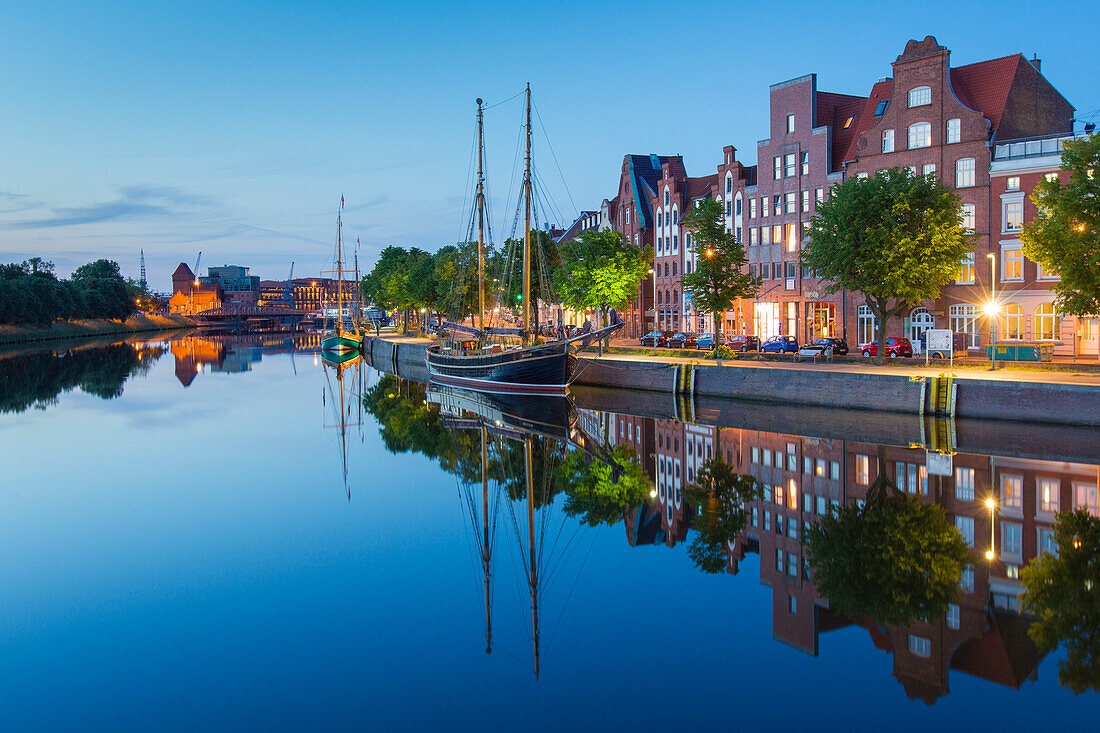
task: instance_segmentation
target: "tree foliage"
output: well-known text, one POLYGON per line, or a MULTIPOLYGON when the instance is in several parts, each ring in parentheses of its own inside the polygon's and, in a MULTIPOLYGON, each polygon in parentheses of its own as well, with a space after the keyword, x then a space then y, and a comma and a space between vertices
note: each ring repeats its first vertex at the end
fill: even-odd
POLYGON ((818 590, 843 614, 853 619, 870 618, 880 622, 903 625, 913 620, 927 621, 945 612, 947 605, 957 596, 962 569, 972 555, 959 531, 947 523, 942 506, 922 503, 914 497, 899 492, 887 482, 880 457, 879 478, 868 493, 865 505, 848 504, 811 526, 806 535, 808 556, 818 590))
POLYGON ((736 473, 732 465, 716 455, 703 463, 696 475, 695 483, 687 488, 685 493, 689 501, 699 509, 692 526, 696 534, 688 548, 688 555, 699 569, 708 573, 719 573, 725 568, 727 553, 732 543, 745 528, 747 521, 746 504, 761 497, 761 486, 752 475, 736 473))
POLYGON ((681 228, 693 233, 692 240, 695 269, 682 277, 684 292, 690 296, 696 308, 714 315, 716 343, 720 340, 723 315, 738 299, 752 296, 756 291, 756 280, 745 268, 747 260, 743 247, 736 237, 726 230, 724 209, 720 203, 712 199, 703 199, 684 216, 681 228))
POLYGON ((922 301, 937 298, 942 287, 955 277, 970 250, 961 223, 960 199, 936 175, 917 175, 906 169, 894 167, 865 178, 851 178, 831 189, 829 198, 818 206, 800 261, 824 279, 826 292, 849 290, 862 293, 878 324, 878 360, 884 362, 888 320, 922 301))
POLYGON ((1059 662, 1059 681, 1078 694, 1087 690, 1100 690, 1100 520, 1081 509, 1057 515, 1053 529, 1057 549, 1056 554, 1044 553, 1019 572, 1025 590, 1021 599, 1021 610, 1038 618, 1029 630, 1029 636, 1042 648, 1050 650, 1063 643, 1067 653, 1066 659, 1059 662))
POLYGON ((560 465, 561 487, 566 495, 563 511, 570 516, 579 516, 584 524, 595 526, 602 524, 612 525, 623 520, 625 512, 641 502, 651 482, 635 452, 629 446, 616 446, 610 455, 611 463, 600 460, 580 450, 569 450, 560 465))
POLYGON ((1069 174, 1067 183, 1058 179, 1041 181, 1035 188, 1031 198, 1038 208, 1037 216, 1023 228, 1019 238, 1024 242, 1024 255, 1043 266, 1045 271, 1059 273, 1060 280, 1051 284, 1059 310, 1070 315, 1094 315, 1100 313, 1100 175, 1100 132, 1084 138, 1063 142, 1062 166, 1069 174))
POLYGON ((104 258, 78 267, 69 280, 59 280, 54 276, 54 264, 35 257, 21 263, 0 264, 0 323, 15 324, 46 325, 58 320, 87 319, 124 320, 135 312, 138 290, 122 277, 117 263, 104 258))
POLYGON ((609 308, 622 309, 638 295, 641 284, 654 260, 652 247, 639 248, 629 243, 623 235, 612 230, 586 230, 575 240, 564 244, 561 249, 561 266, 554 274, 554 281, 557 292, 566 306, 578 311, 595 310, 606 316, 609 308))

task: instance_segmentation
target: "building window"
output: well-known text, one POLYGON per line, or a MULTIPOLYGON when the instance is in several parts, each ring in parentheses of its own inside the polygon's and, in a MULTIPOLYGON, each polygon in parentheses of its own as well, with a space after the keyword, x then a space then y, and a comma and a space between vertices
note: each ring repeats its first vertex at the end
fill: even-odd
POLYGON ((894 151, 894 129, 887 129, 883 131, 882 138, 881 153, 890 153, 894 151))
POLYGON ((787 177, 792 177, 797 174, 796 165, 796 157, 795 153, 785 154, 784 163, 784 175, 787 177))
POLYGON ((803 190, 801 193, 801 211, 805 213, 810 211, 810 199, 808 190, 803 190))
POLYGON ((1023 218, 1023 201, 1013 201, 1011 202, 1005 202, 1003 206, 1003 219, 1005 232, 1013 232, 1018 231, 1022 228, 1023 218))
POLYGON ((1038 548, 1040 553, 1048 553, 1053 556, 1057 556, 1057 544, 1052 530, 1044 528, 1039 530, 1038 535, 1038 548))
MULTIPOLYGON (((769 198, 766 196, 762 196, 760 200, 761 201, 762 217, 766 219, 769 215, 769 198)), ((778 157, 776 160, 779 161, 778 157)))
POLYGON ((1005 307, 1004 313, 1001 320, 1001 331, 1000 338, 1007 340, 1019 340, 1023 338, 1024 330, 1024 321, 1025 317, 1021 306, 1015 303, 1008 303, 1005 307))
POLYGON ((922 175, 934 175, 936 171, 936 167, 935 163, 927 163, 922 166, 922 175))
POLYGON ((1074 482, 1073 486, 1074 502, 1074 508, 1084 509, 1089 512, 1092 516, 1096 517, 1100 516, 1100 495, 1098 497, 1097 486, 1078 482, 1074 482))
POLYGON ((946 624, 949 629, 960 629, 960 607, 956 604, 948 604, 946 615, 946 624))
POLYGON ((824 201, 824 188, 817 188, 815 191, 815 200, 817 205, 821 205, 824 201))
POLYGON ((931 640, 927 638, 917 636, 910 634, 908 637, 908 643, 909 651, 916 656, 927 658, 931 656, 931 640))
POLYGON ((909 149, 914 149, 930 147, 931 143, 931 124, 928 122, 918 122, 911 124, 908 128, 908 145, 909 149))
POLYGON ((782 157, 776 156, 773 161, 774 167, 774 176, 775 180, 780 180, 783 176, 783 172, 782 157))
POLYGON ((1006 191, 1016 191, 1020 190, 1020 176, 1009 176, 1006 180, 1006 191))
POLYGON ((839 480, 840 476, 840 463, 837 461, 830 461, 829 468, 829 478, 832 480, 839 480))
POLYGON ((961 224, 964 229, 969 232, 973 232, 975 225, 975 205, 966 203, 961 205, 962 220, 961 224))
POLYGON ((761 228, 761 243, 766 245, 771 243, 771 226, 765 226, 761 228))
POLYGON ((875 318, 869 306, 865 305, 860 305, 857 311, 857 344, 864 344, 872 342, 875 338, 876 326, 875 318))
POLYGON ((800 158, 801 156, 801 171, 802 175, 809 175, 809 152, 802 152, 800 158))
POLYGON ((855 116, 848 116, 842 126, 843 129, 849 129, 853 122, 855 116))
POLYGON ((1018 557, 1022 554, 1022 524, 1007 522, 1001 522, 1002 543, 1001 547, 1004 554, 1018 557))
POLYGON ((966 254, 960 266, 960 270, 956 280, 957 284, 975 284, 974 252, 966 254))
POLYGON ((950 306, 949 312, 950 316, 950 327, 956 333, 967 333, 969 337, 969 347, 974 348, 978 347, 978 321, 979 311, 976 305, 968 303, 958 303, 950 306))
POLYGON ((973 593, 974 589, 974 569, 972 565, 965 565, 960 580, 960 589, 964 592, 969 593, 973 593))
POLYGON ((973 501, 975 494, 974 490, 975 486, 975 469, 971 467, 956 467, 954 472, 955 484, 955 499, 961 501, 973 501))
POLYGON ((778 244, 782 244, 783 230, 783 224, 776 224, 772 226, 772 243, 778 244))
POLYGON ((788 609, 790 614, 794 615, 797 611, 797 601, 795 596, 789 594, 788 603, 788 609))
POLYGON ((1022 249, 1018 246, 1008 247, 1002 249, 1002 281, 1023 280, 1022 266, 1023 262, 1022 249))
POLYGON ((750 204, 749 209, 749 218, 755 218, 757 215, 757 202, 755 198, 748 199, 750 204))
POLYGON ((795 115, 791 114, 787 116, 787 134, 794 133, 795 129, 795 115))
POLYGON ((931 89, 927 86, 920 86, 909 91, 908 98, 908 106, 913 107, 922 106, 931 104, 931 89))
POLYGON ((969 548, 974 546, 974 517, 955 516, 955 525, 969 548))
POLYGON ((1056 341, 1061 339, 1060 329, 1061 317, 1053 303, 1046 303, 1038 306, 1035 317, 1035 338, 1038 340, 1056 341))
POLYGON ((758 244, 758 228, 754 227, 749 229, 749 242, 750 246, 754 246, 758 244))
MULTIPOLYGON (((796 223, 789 223, 787 226, 787 251, 792 252, 797 251, 799 243, 798 229, 799 225, 796 223)), ((794 263, 788 263, 792 271, 788 277, 793 277, 794 263)))
POLYGON ((946 143, 950 144, 960 142, 961 138, 961 120, 958 118, 952 118, 947 121, 946 138, 946 143))
POLYGON ((795 213, 796 209, 796 192, 790 192, 785 194, 785 213, 795 213))
POLYGON ((971 158, 962 158, 956 161, 955 184, 956 187, 971 187, 975 185, 975 159, 971 158))
POLYGON ((1059 512, 1060 490, 1060 482, 1058 479, 1041 477, 1036 479, 1037 509, 1038 512, 1051 514, 1059 512))
POLYGON ((726 180, 726 194, 732 193, 732 176, 727 175, 726 180))
POLYGON ((1012 510, 1022 510, 1022 489, 1023 479, 1021 475, 1001 474, 1001 504, 1002 508, 1012 510))
POLYGON ((735 199, 735 216, 742 216, 742 198, 740 192, 735 199))
POLYGON ((855 479, 857 484, 862 485, 870 485, 869 469, 870 463, 870 458, 868 455, 858 454, 855 457, 855 479))
POLYGON ((874 117, 877 118, 882 116, 888 108, 890 101, 889 99, 885 99, 879 101, 874 112, 874 117))

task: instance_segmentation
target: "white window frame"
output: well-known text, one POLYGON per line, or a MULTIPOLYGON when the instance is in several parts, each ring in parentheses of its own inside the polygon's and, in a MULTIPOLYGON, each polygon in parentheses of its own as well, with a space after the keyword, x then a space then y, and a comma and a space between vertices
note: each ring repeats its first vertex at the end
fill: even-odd
POLYGON ((1022 249, 1022 245, 1018 242, 1001 244, 1000 282, 1009 282, 1022 281, 1024 278, 1024 259, 1022 249))
POLYGON ((967 157, 955 160, 955 188, 961 188, 972 187, 976 185, 976 162, 974 158, 967 157))
POLYGON ((932 103, 931 96, 931 86, 919 86, 912 89, 908 92, 908 108, 930 105, 932 103))
POLYGON ((946 144, 952 144, 957 143, 961 141, 961 119, 957 118, 953 118, 946 121, 946 144))
POLYGON ((924 121, 918 121, 909 125, 907 129, 908 149, 917 149, 931 147, 931 126, 930 122, 924 121))
POLYGON ((882 135, 881 153, 890 153, 894 152, 894 129, 884 129, 882 135))

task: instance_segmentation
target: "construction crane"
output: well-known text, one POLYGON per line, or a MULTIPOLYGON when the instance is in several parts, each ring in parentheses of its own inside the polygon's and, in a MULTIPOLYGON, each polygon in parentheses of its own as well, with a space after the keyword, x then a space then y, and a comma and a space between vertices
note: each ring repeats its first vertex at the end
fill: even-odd
POLYGON ((146 268, 143 249, 140 249, 140 288, 144 291, 147 285, 146 268))
POLYGON ((199 266, 201 262, 202 252, 203 251, 199 251, 194 269, 195 281, 194 285, 199 286, 199 266))
POLYGON ((284 294, 284 298, 288 303, 292 303, 292 284, 293 276, 294 262, 292 261, 290 266, 290 270, 287 281, 284 294))

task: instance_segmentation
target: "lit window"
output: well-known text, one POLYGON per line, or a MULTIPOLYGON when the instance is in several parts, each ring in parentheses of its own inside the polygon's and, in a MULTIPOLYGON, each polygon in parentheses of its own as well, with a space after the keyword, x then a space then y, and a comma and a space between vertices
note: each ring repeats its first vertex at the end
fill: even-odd
POLYGON ((929 147, 931 144, 931 124, 928 122, 918 122, 908 126, 908 145, 909 149, 915 149, 929 147))
POLYGON ((962 218, 961 225, 966 231, 971 232, 974 230, 975 224, 975 205, 966 203, 961 205, 961 210, 962 218))
POLYGON ((1025 317, 1022 309, 1020 305, 1015 303, 1008 303, 1005 307, 1003 315, 1001 319, 1001 332, 998 337, 1007 340, 1019 340, 1023 338, 1025 317))
POLYGON ((1074 504, 1074 508, 1084 509, 1089 512, 1092 516, 1096 517, 1100 516, 1100 495, 1098 497, 1097 486, 1078 482, 1074 482, 1073 486, 1074 504))
POLYGON ((843 129, 849 129, 853 122, 855 116, 848 116, 843 124, 843 129))
POLYGON ((1059 510, 1059 504, 1060 482, 1058 479, 1041 477, 1036 479, 1037 507, 1037 511, 1045 513, 1057 513, 1059 510))
POLYGON ((1022 508, 1022 489, 1023 477, 1018 475, 1002 474, 1001 479, 1001 506, 1005 509, 1013 509, 1018 510, 1022 508))
POLYGON ((1018 231, 1022 228, 1023 220, 1023 201, 1015 201, 1013 202, 1005 202, 1003 208, 1003 212, 1004 232, 1010 232, 1018 231))
POLYGON ((956 161, 955 184, 956 187, 970 187, 975 185, 975 160, 972 158, 963 158, 956 161))
POLYGON ((867 172, 859 172, 856 176, 857 179, 865 179, 869 178, 870 174, 867 172))
POLYGON ((908 98, 908 106, 913 107, 922 106, 931 104, 931 89, 927 86, 920 86, 909 91, 908 98))
POLYGON ((946 142, 949 144, 961 142, 961 120, 957 118, 947 120, 946 142))
POLYGON ((1023 279, 1023 257, 1021 248, 1017 247, 1011 247, 1002 249, 1002 281, 1019 280, 1023 279))
POLYGON ((857 454, 855 458, 855 479, 857 484, 862 485, 869 485, 870 481, 869 473, 870 457, 866 455, 857 454))
POLYGON ((1006 178, 1006 191, 1016 191, 1020 189, 1020 176, 1011 176, 1006 178))
POLYGON ((781 244, 783 240, 783 224, 776 224, 772 226, 772 243, 781 244))
POLYGON ((1039 340, 1057 341, 1061 339, 1060 327, 1061 321, 1061 317, 1053 303, 1046 303, 1038 306, 1035 317, 1035 338, 1039 340))
POLYGON ((792 113, 791 115, 787 115, 787 133, 789 134, 795 132, 795 117, 792 113))
MULTIPOLYGON (((787 226, 787 251, 792 252, 797 251, 799 243, 798 229, 799 225, 796 223, 789 223, 787 226)), ((787 263, 793 266, 794 263, 787 263)))
POLYGON ((964 259, 960 266, 960 270, 956 280, 958 284, 975 284, 975 268, 974 253, 971 252, 965 255, 964 259))
POLYGON ((1057 173, 1052 172, 1044 174, 1044 180, 1049 182, 1053 181, 1057 181, 1059 178, 1057 173))
POLYGON ((883 131, 882 140, 882 153, 889 153, 894 151, 894 129, 887 129, 883 131))

